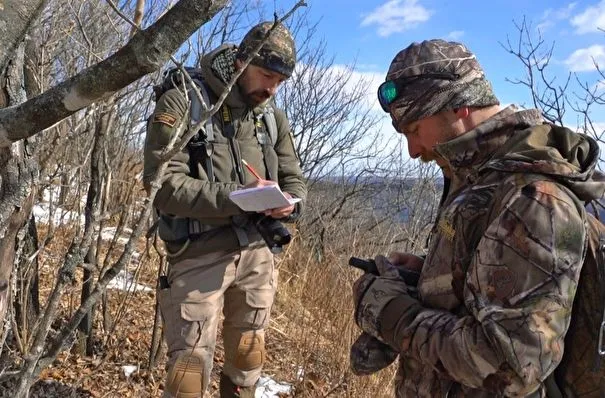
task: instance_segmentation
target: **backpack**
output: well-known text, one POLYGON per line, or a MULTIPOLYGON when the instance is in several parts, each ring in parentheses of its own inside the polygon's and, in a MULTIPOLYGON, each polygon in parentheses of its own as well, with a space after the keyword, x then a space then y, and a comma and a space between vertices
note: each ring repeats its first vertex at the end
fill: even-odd
POLYGON ((574 300, 570 325, 566 334, 563 359, 554 372, 556 382, 563 397, 605 397, 605 366, 601 363, 602 357, 605 353, 604 331, 605 327, 605 226, 600 220, 596 206, 592 204, 593 215, 589 210, 585 211, 588 246, 584 263, 582 267, 578 286, 574 300))
MULTIPOLYGON (((159 84, 153 87, 155 103, 167 91, 173 88, 186 88, 191 102, 189 115, 190 119, 190 126, 199 125, 203 111, 211 107, 210 97, 200 69, 191 67, 184 68, 202 95, 203 103, 183 75, 180 69, 175 67, 165 72, 164 80, 159 84)), ((160 237, 164 242, 185 243, 191 238, 216 228, 216 226, 202 224, 200 220, 165 214, 156 209, 157 220, 155 224, 160 237)), ((210 181, 214 181, 213 163, 212 161, 214 137, 214 116, 207 119, 204 125, 186 145, 189 152, 191 176, 195 178, 199 178, 197 166, 201 163, 210 181)), ((266 133, 257 130, 256 135, 258 142, 262 149, 263 155, 266 162, 268 149, 275 145, 278 135, 278 131, 273 106, 269 104, 265 107, 262 117, 266 129, 266 133)), ((230 111, 225 103, 219 112, 226 113, 230 116, 230 111)), ((186 243, 178 253, 169 253, 169 256, 177 256, 180 252, 186 250, 186 243)), ((272 180, 277 177, 269 175, 272 180)), ((232 133, 228 138, 233 139, 232 133)), ((152 227, 151 233, 156 229, 152 227)), ((268 172, 271 168, 267 167, 268 172)))
MULTIPOLYGON (((587 239, 587 247, 573 304, 570 323, 564 339, 564 351, 562 360, 553 373, 544 380, 548 398, 577 397, 605 397, 605 366, 601 366, 602 357, 605 353, 604 333, 605 329, 605 225, 600 220, 597 206, 603 208, 603 204, 597 201, 586 203, 578 198, 568 187, 550 176, 530 173, 523 175, 525 185, 538 181, 550 181, 556 183, 565 190, 576 203, 578 207, 583 209, 587 239)), ((511 173, 513 179, 516 173, 511 173)))

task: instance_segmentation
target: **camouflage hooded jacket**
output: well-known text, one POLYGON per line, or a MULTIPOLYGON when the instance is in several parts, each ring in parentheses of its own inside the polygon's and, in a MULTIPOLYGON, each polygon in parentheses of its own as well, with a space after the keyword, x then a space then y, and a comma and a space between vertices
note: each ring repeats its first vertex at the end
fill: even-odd
MULTIPOLYGON (((598 156, 596 142, 590 138, 543 122, 537 110, 518 111, 510 106, 467 133, 435 148, 452 164, 453 174, 452 186, 434 228, 430 246, 418 286, 421 308, 410 322, 396 322, 395 343, 402 353, 397 382, 397 397, 446 397, 545 396, 544 382, 562 359, 564 338, 569 325, 571 309, 586 248, 586 235, 581 201, 603 196, 605 185, 600 174, 594 171, 598 156), (544 177, 530 180, 530 174, 544 177)), ((389 304, 383 314, 383 319, 404 319, 406 310, 389 304)))
MULTIPOLYGON (((277 139, 268 155, 271 159, 264 159, 262 149, 256 137, 255 122, 263 110, 260 106, 250 110, 236 84, 225 99, 225 103, 231 112, 235 132, 233 149, 221 130, 223 121, 220 111, 215 114, 214 130, 213 159, 215 181, 210 181, 204 169, 204 159, 194 162, 199 178, 192 178, 190 152, 185 148, 169 161, 154 203, 159 210, 167 214, 198 219, 204 224, 220 227, 203 234, 201 238, 192 243, 183 258, 220 250, 231 250, 239 246, 236 234, 231 227, 232 217, 245 214, 228 197, 229 193, 253 181, 254 177, 244 169, 241 163, 242 157, 263 176, 275 175, 282 190, 304 200, 306 196, 306 188, 295 150, 288 121, 284 112, 274 107, 278 133, 277 139), (266 170, 266 165, 273 170, 266 170)), ((158 101, 149 125, 145 145, 144 180, 147 185, 159 166, 162 151, 181 124, 189 122, 189 110, 186 100, 176 88, 165 92, 158 101)), ((220 95, 234 72, 235 46, 224 44, 203 58, 200 66, 212 103, 220 95)), ((251 228, 249 238, 251 242, 259 242, 262 238, 251 228)), ((303 202, 299 202, 296 210, 301 211, 303 202)), ((179 247, 170 247, 171 251, 176 251, 179 247)))

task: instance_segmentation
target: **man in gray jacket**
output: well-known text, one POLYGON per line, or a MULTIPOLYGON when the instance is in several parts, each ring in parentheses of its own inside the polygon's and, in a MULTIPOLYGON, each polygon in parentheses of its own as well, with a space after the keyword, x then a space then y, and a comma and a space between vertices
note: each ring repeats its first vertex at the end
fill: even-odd
MULTIPOLYGON (((255 385, 260 375, 265 358, 264 329, 268 323, 277 283, 277 275, 272 254, 257 230, 259 222, 267 224, 273 219, 293 220, 300 214, 303 202, 277 209, 271 209, 261 214, 244 212, 229 199, 229 193, 242 188, 278 183, 286 196, 305 200, 306 190, 288 121, 284 112, 275 108, 272 99, 280 85, 292 74, 296 59, 295 43, 289 31, 282 25, 278 25, 244 71, 207 128, 212 130, 212 141, 203 143, 204 151, 193 151, 190 145, 170 160, 154 203, 158 209, 170 262, 166 285, 158 292, 169 356, 164 397, 201 397, 208 386, 213 360, 219 314, 222 308, 224 314, 223 335, 225 355, 220 384, 220 397, 254 397, 255 385), (273 120, 278 134, 273 138, 266 120, 273 120), (259 181, 244 165, 244 160, 263 178, 259 181), (266 112, 273 112, 272 119, 266 117, 266 112)), ((190 106, 179 88, 172 88, 162 95, 150 120, 145 147, 145 181, 147 185, 161 163, 160 159, 162 151, 183 124, 191 123, 190 106)), ((205 56, 200 63, 203 88, 212 103, 216 102, 233 75, 267 34, 273 24, 266 22, 256 26, 247 33, 239 47, 225 44, 205 56)))

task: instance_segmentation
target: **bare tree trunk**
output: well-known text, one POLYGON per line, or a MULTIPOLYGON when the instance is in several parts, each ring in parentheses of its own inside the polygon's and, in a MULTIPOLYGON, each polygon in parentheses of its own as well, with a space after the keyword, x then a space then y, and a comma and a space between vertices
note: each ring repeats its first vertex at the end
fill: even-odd
POLYGON ((0 13, 0 36, 2 39, 0 42, 0 70, 4 70, 13 58, 23 40, 27 31, 46 4, 48 0, 5 0, 0 3, 3 7, 0 13))
MULTIPOLYGON (((160 355, 161 357, 163 332, 161 329, 161 316, 159 304, 156 293, 156 300, 154 321, 152 333, 152 338, 149 356, 149 369, 153 369, 160 355)), ((154 243, 154 246, 160 255, 160 264, 158 268, 158 275, 157 279, 158 283, 156 287, 156 292, 162 288, 159 284, 160 279, 166 271, 166 257, 160 253, 160 249, 154 243)), ((157 234, 153 239, 157 242, 157 234)))
POLYGON ((32 328, 40 314, 38 260, 37 256, 30 260, 29 257, 38 251, 39 244, 36 225, 34 217, 30 217, 23 235, 21 254, 18 261, 17 280, 17 290, 14 302, 15 316, 19 330, 17 331, 24 342, 28 342, 32 333, 32 328))
POLYGON ((136 26, 133 26, 131 30, 131 36, 133 36, 137 31, 137 27, 140 27, 140 25, 143 19, 144 15, 145 3, 147 2, 144 0, 137 0, 133 21, 136 26))
MULTIPOLYGON (((104 166, 105 164, 103 157, 107 132, 112 127, 115 114, 113 109, 114 101, 110 100, 102 104, 94 135, 94 144, 91 156, 90 175, 90 181, 85 212, 85 231, 91 228, 94 237, 96 228, 99 224, 101 214, 102 190, 102 182, 106 173, 104 166)), ((81 303, 85 302, 88 298, 93 290, 95 275, 93 268, 98 269, 97 258, 97 239, 93 239, 85 257, 85 263, 89 265, 84 269, 81 296, 81 303)), ((86 314, 79 326, 79 349, 81 354, 86 355, 92 355, 93 321, 96 304, 91 307, 90 312, 86 314)))
MULTIPOLYGON (((32 159, 28 150, 29 145, 25 140, 0 149, 0 179, 2 186, 0 197, 0 319, 4 319, 10 298, 10 278, 15 260, 15 254, 17 234, 29 219, 35 194, 32 188, 38 172, 37 165, 32 159)), ((25 93, 23 89, 23 68, 24 46, 22 42, 15 54, 13 61, 2 73, 0 85, 2 89, 3 99, 2 106, 10 106, 23 102, 25 98, 25 93)))

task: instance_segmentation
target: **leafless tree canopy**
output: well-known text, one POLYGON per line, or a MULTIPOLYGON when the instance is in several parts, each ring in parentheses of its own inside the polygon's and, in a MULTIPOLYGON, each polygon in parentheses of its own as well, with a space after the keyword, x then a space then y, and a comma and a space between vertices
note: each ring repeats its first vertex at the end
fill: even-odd
POLYGON ((542 111, 545 118, 552 123, 574 128, 583 133, 591 136, 603 143, 605 130, 603 124, 594 119, 595 115, 601 114, 605 103, 605 77, 602 67, 595 62, 595 68, 597 72, 597 79, 587 81, 583 76, 569 71, 564 77, 552 72, 553 52, 557 46, 555 42, 547 42, 540 32, 534 28, 528 20, 524 19, 514 24, 516 34, 508 37, 505 43, 502 43, 503 48, 521 62, 523 77, 511 77, 507 80, 512 83, 526 88, 530 94, 532 103, 528 104, 542 111))
MULTIPOLYGON (((350 255, 367 256, 399 249, 421 254, 436 213, 443 186, 437 168, 408 160, 405 143, 391 131, 380 131, 380 118, 367 101, 367 81, 357 79, 355 64, 337 65, 301 2, 292 1, 289 9, 274 9, 262 1, 158 0, 5 0, 0 25, 3 39, 0 43, 0 317, 0 389, 10 387, 12 396, 25 397, 33 383, 57 358, 69 351, 79 358, 97 356, 105 362, 120 330, 130 308, 137 308, 140 292, 117 293, 105 289, 116 277, 147 281, 153 290, 157 274, 166 263, 161 245, 149 231, 155 187, 149 195, 143 190, 140 178, 146 122, 153 108, 152 87, 163 78, 162 72, 176 65, 196 66, 201 56, 223 42, 238 43, 251 25, 258 21, 286 17, 284 22, 295 34, 300 58, 293 76, 281 88, 275 101, 287 113, 310 192, 305 216, 291 228, 297 230, 292 248, 281 260, 286 292, 296 299, 293 309, 312 294, 319 303, 317 338, 335 338, 344 349, 355 330, 346 319, 348 293, 333 295, 332 287, 350 284, 354 275, 340 266, 350 255), (330 282, 324 285, 308 282, 308 275, 330 282)), ((577 75, 553 76, 548 73, 555 43, 548 45, 523 21, 503 47, 521 62, 523 77, 510 80, 531 92, 532 105, 543 110, 547 120, 562 125, 571 113, 576 114, 580 130, 603 141, 603 127, 592 120, 594 110, 604 105, 603 75, 601 68, 599 82, 584 82, 577 75)), ((346 388, 351 396, 370 396, 381 388, 363 390, 366 381, 352 381, 335 350, 339 379, 330 389, 346 388)), ((161 331, 155 326, 150 345, 142 348, 146 370, 161 372, 155 365, 162 359, 161 331)), ((174 137, 165 158, 186 144, 188 137, 174 137)), ((310 318, 305 315, 294 323, 308 324, 310 318)), ((151 315, 144 323, 154 324, 151 315)))

